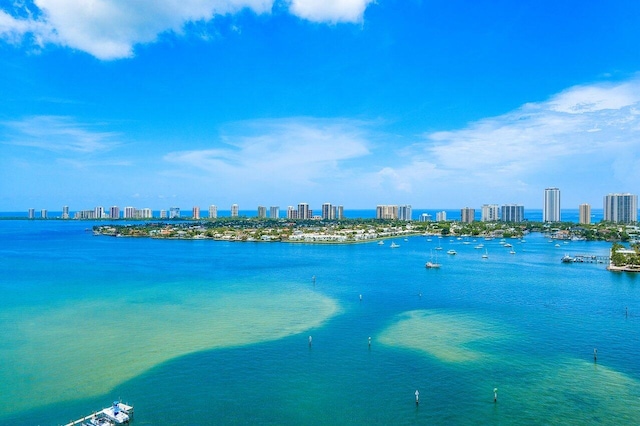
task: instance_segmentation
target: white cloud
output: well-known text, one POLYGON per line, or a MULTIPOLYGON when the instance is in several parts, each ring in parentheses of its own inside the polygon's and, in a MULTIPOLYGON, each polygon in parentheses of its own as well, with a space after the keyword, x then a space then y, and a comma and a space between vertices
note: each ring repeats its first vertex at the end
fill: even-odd
POLYGON ((357 123, 337 120, 303 119, 284 119, 282 120, 260 120, 238 123, 229 127, 223 137, 226 146, 221 148, 171 152, 163 158, 168 162, 180 166, 183 172, 196 169, 199 174, 203 172, 216 180, 228 182, 242 182, 244 186, 249 182, 259 186, 272 186, 276 184, 302 186, 313 186, 319 181, 343 174, 342 162, 369 155, 369 144, 364 130, 357 123))
POLYGON ((366 178, 397 191, 404 191, 419 199, 450 200, 448 205, 467 204, 464 200, 460 201, 460 194, 478 203, 492 201, 490 194, 513 197, 502 202, 519 202, 519 194, 529 198, 546 185, 559 185, 563 182, 594 182, 593 175, 598 173, 599 181, 611 191, 624 191, 633 189, 638 176, 635 168, 640 162, 640 78, 616 84, 598 84, 573 87, 543 102, 525 104, 512 112, 474 122, 461 129, 435 132, 424 135, 424 142, 411 146, 404 164, 384 168, 366 178))
POLYGON ((11 121, 0 123, 6 130, 3 139, 6 144, 36 148, 54 152, 80 153, 84 154, 107 151, 118 145, 115 139, 118 135, 117 133, 94 130, 95 126, 91 126, 77 122, 70 117, 60 116, 34 116, 17 121, 11 121))
POLYGON ((340 22, 358 22, 362 21, 365 9, 374 0, 291 0, 290 5, 290 11, 297 16, 315 22, 329 22, 333 23, 340 22))
MULTIPOLYGON (((24 5, 22 14, 28 17, 17 18, 0 9, 0 37, 11 44, 18 44, 28 35, 39 46, 49 43, 57 44, 86 52, 100 59, 107 60, 133 56, 133 48, 137 44, 154 42, 161 33, 170 31, 181 35, 186 24, 191 22, 208 21, 217 15, 231 14, 247 8, 259 14, 271 12, 274 0, 161 0, 149 1, 93 0, 89 1, 67 0, 33 0, 40 12, 34 17, 24 5)), ((308 20, 322 22, 360 22, 365 9, 371 0, 293 0, 290 5, 290 13, 308 20)))

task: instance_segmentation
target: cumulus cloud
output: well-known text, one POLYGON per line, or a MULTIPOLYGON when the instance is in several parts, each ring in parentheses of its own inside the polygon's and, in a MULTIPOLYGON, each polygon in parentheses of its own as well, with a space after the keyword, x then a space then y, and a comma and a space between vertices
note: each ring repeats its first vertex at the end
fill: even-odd
POLYGON ((373 0, 299 0, 291 0, 290 5, 291 12, 297 16, 311 21, 320 22, 358 22, 362 20, 366 8, 373 0))
POLYGON ((578 86, 566 90, 543 102, 529 103, 509 113, 473 122, 461 129, 434 132, 423 135, 423 141, 404 149, 405 162, 396 166, 382 168, 367 178, 391 186, 393 190, 412 192, 416 197, 437 194, 437 199, 453 199, 463 193, 470 198, 489 192, 508 194, 517 199, 518 192, 529 194, 546 185, 557 185, 569 179, 591 181, 590 176, 596 170, 602 173, 601 182, 609 187, 608 191, 629 190, 640 175, 637 166, 640 162, 640 79, 636 78, 627 82, 578 86))
MULTIPOLYGON (((84 51, 102 60, 132 57, 135 44, 154 42, 160 34, 168 31, 182 34, 187 23, 212 20, 216 15, 232 14, 247 8, 258 14, 269 13, 273 7, 274 0, 166 0, 144 1, 97 0, 89 1, 67 0, 33 0, 38 13, 34 15, 24 4, 19 14, 11 15, 8 11, 0 9, 0 38, 15 45, 29 36, 40 46, 50 43, 84 51)), ((308 20, 320 22, 357 22, 361 20, 365 9, 372 0, 293 0, 289 6, 292 14, 308 20)))
POLYGON ((107 151, 118 145, 116 141, 117 133, 96 130, 95 126, 79 123, 70 117, 60 116, 32 116, 21 120, 4 122, 0 124, 5 130, 2 139, 5 144, 37 148, 48 151, 86 154, 107 151))

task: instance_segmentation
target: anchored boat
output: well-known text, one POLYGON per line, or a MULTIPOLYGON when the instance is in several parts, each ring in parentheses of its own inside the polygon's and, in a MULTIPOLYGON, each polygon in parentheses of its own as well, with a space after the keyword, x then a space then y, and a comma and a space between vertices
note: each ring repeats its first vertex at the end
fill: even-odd
POLYGON ((133 417, 133 406, 128 405, 115 400, 111 406, 93 414, 66 424, 65 426, 111 426, 123 424, 128 424, 133 417))

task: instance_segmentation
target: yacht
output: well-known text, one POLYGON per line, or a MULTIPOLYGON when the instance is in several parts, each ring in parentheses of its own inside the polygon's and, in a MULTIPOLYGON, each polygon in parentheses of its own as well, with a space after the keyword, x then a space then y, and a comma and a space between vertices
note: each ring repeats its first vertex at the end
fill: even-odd
POLYGON ((458 253, 455 250, 451 249, 447 251, 447 254, 451 255, 455 255, 458 253))

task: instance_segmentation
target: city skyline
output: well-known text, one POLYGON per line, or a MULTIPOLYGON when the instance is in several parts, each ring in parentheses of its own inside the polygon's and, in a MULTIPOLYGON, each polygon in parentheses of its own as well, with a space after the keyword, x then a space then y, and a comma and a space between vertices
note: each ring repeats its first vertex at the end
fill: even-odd
POLYGON ((214 198, 217 205, 286 206, 295 199, 320 207, 326 200, 355 209, 375 208, 378 203, 446 208, 479 207, 489 203, 541 206, 540 190, 551 187, 562 188, 562 206, 601 205, 605 193, 640 193, 640 58, 638 54, 640 3, 628 0, 599 4, 579 2, 492 3, 400 2, 396 0, 291 1, 195 0, 132 3, 102 0, 102 8, 91 8, 90 3, 27 0, 0 5, 0 124, 0 211, 58 210, 61 202, 76 206, 98 206, 108 199, 120 205, 152 208, 208 206, 214 198))

